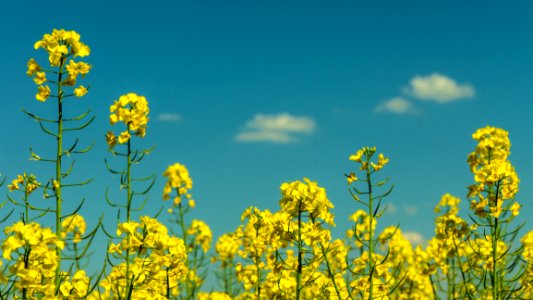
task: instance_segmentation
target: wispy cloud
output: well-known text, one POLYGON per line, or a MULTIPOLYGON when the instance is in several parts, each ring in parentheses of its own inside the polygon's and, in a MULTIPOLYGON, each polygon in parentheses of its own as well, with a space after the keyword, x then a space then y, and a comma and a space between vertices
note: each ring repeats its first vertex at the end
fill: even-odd
POLYGON ((402 207, 405 214, 409 216, 413 216, 417 214, 419 210, 419 207, 415 205, 405 204, 403 204, 402 207))
POLYGON ((411 244, 415 247, 419 245, 423 245, 425 242, 423 235, 415 231, 408 231, 401 234, 405 237, 404 238, 411 242, 411 244))
POLYGON ((163 122, 179 122, 182 120, 182 116, 180 114, 176 113, 159 113, 161 114, 157 115, 157 120, 163 122))
POLYGON ((235 136, 235 140, 242 142, 263 142, 286 143, 294 142, 298 140, 298 135, 305 134, 312 134, 315 128, 315 122, 312 118, 303 116, 294 116, 287 113, 283 113, 281 114, 272 115, 262 114, 256 114, 253 119, 247 122, 243 131, 235 136))
POLYGON ((379 113, 388 112, 386 113, 401 114, 399 115, 406 114, 415 114, 420 112, 413 103, 400 97, 396 97, 383 102, 375 108, 375 111, 379 113))
POLYGON ((461 99, 472 98, 475 96, 475 90, 473 86, 469 84, 458 84, 454 79, 438 73, 434 73, 427 76, 416 76, 410 81, 410 85, 404 88, 404 92, 420 100, 431 101, 442 103, 446 103, 461 99))

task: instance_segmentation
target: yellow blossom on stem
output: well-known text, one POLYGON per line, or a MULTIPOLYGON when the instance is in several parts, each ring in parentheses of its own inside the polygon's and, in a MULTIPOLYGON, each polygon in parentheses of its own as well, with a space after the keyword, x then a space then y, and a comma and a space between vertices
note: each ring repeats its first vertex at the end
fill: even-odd
POLYGON ((35 84, 40 85, 46 82, 47 81, 45 72, 36 72, 34 78, 34 80, 35 84))
POLYGON ((108 133, 106 135, 106 142, 108 145, 110 149, 114 148, 114 147, 117 143, 117 137, 112 133, 114 132, 108 131, 108 133))
POLYGON ((51 91, 49 87, 50 86, 39 86, 38 88, 38 92, 36 95, 36 99, 42 102, 46 101, 46 100, 50 95, 51 91))
POLYGON ((123 144, 127 142, 130 138, 131 136, 129 132, 127 131, 125 131, 121 133, 118 137, 118 142, 119 144, 123 144))
POLYGON ((64 239, 68 233, 73 233, 74 235, 73 241, 76 243, 79 243, 83 234, 85 233, 86 229, 86 223, 83 217, 79 214, 75 214, 65 218, 62 222, 62 231, 61 235, 64 239))
POLYGON ((185 196, 190 195, 188 190, 192 189, 192 180, 187 169, 183 164, 175 163, 167 168, 163 174, 163 176, 168 178, 164 188, 163 199, 168 200, 170 196, 172 189, 176 189, 179 194, 177 197, 180 198, 178 201, 174 200, 175 205, 181 204, 181 196, 185 196))
POLYGON ((78 88, 74 89, 74 95, 77 97, 81 97, 87 94, 88 90, 87 88, 86 88, 82 85, 81 84, 78 88))
POLYGON ((33 76, 42 69, 41 68, 37 63, 34 58, 32 58, 28 61, 27 66, 27 75, 29 76, 33 76))
POLYGON ((212 233, 208 225, 204 221, 194 219, 191 224, 187 231, 187 235, 194 236, 194 245, 200 245, 205 254, 211 248, 212 233))
POLYGON ((7 186, 10 192, 14 191, 15 190, 20 190, 19 184, 22 185, 22 186, 26 193, 30 194, 42 183, 39 183, 36 179, 35 175, 31 174, 24 173, 23 175, 17 175, 17 178, 12 181, 12 183, 7 186))
POLYGON ((354 175, 356 174, 352 172, 348 175, 346 175, 348 184, 352 184, 354 182, 358 180, 358 178, 354 175))

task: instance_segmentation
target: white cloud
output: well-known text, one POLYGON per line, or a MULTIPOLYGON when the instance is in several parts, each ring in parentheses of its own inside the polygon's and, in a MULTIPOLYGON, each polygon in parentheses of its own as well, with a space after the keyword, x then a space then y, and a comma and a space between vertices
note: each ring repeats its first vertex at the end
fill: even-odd
POLYGON ((180 122, 182 119, 181 115, 180 115, 176 113, 161 113, 157 116, 157 120, 163 122, 180 122))
POLYGON ((375 110, 377 112, 387 112, 397 114, 414 114, 420 111, 410 102, 404 99, 399 97, 395 97, 384 102, 377 106, 375 110))
POLYGON ((413 216, 417 214, 419 210, 419 207, 415 205, 411 205, 405 204, 403 205, 402 206, 403 210, 405 214, 409 216, 413 216))
POLYGON ((296 139, 285 132, 259 131, 252 131, 248 132, 244 132, 240 133, 235 137, 237 141, 246 142, 265 142, 265 141, 281 143, 287 143, 292 142, 296 139))
POLYGON ((445 103, 466 98, 471 98, 475 96, 475 91, 473 86, 469 84, 459 84, 453 79, 444 75, 436 73, 426 76, 416 76, 410 81, 410 85, 403 90, 408 94, 413 96, 421 100, 433 101, 441 103, 445 103))
POLYGON ((297 137, 298 134, 310 134, 314 131, 315 125, 315 121, 309 117, 299 116, 293 116, 287 113, 274 115, 256 114, 253 119, 246 123, 244 131, 235 136, 235 140, 243 142, 264 142, 287 143, 293 142, 298 140, 297 137))
POLYGON ((424 238, 421 234, 415 231, 408 231, 401 234, 405 237, 404 238, 411 242, 411 244, 415 247, 419 245, 423 245, 425 243, 425 239, 424 238))

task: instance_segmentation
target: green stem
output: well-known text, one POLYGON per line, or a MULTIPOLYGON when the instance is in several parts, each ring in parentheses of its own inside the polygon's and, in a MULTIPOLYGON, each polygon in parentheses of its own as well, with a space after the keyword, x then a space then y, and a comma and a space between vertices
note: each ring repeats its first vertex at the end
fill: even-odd
MULTIPOLYGON (((497 242, 499 238, 498 233, 498 218, 493 216, 489 213, 488 217, 491 233, 492 254, 493 264, 491 272, 492 295, 492 299, 497 300, 498 298, 498 274, 496 266, 497 252, 497 242)), ((497 209, 498 205, 498 191, 494 192, 494 186, 490 185, 488 191, 489 211, 491 207, 491 200, 490 200, 493 195, 495 197, 493 206, 497 209)), ((492 152, 489 148, 488 155, 488 165, 492 164, 491 163, 492 157, 492 152)))
MULTIPOLYGON (((187 232, 185 228, 184 218, 184 214, 182 206, 182 205, 181 201, 178 206, 179 208, 179 221, 182 232, 183 239, 187 248, 187 252, 189 252, 189 246, 187 240, 187 232)), ((179 195, 178 193, 178 197, 180 197, 179 195)))
MULTIPOLYGON (((131 192, 132 194, 131 187, 131 137, 127 142, 127 172, 126 176, 127 176, 126 180, 127 190, 127 222, 130 222, 131 216, 131 205, 132 197, 131 192)), ((127 290, 133 289, 133 286, 130 286, 130 255, 129 250, 126 250, 126 277, 125 275, 127 287, 128 286, 127 290)), ((127 240, 129 246, 131 238, 128 233, 127 240)), ((129 133, 130 129, 129 123, 127 126, 127 130, 129 133)), ((134 284, 132 280, 131 285, 134 284)))
MULTIPOLYGON (((259 256, 258 258, 257 255, 254 259, 254 264, 255 262, 257 281, 256 286, 257 298, 258 300, 260 299, 261 289, 261 275, 259 266, 261 257, 259 256)), ((259 239, 259 230, 260 226, 255 227, 256 231, 256 239, 259 239)))
POLYGON ((298 256, 297 277, 296 298, 298 300, 300 299, 301 280, 302 266, 302 247, 301 226, 301 217, 302 213, 301 208, 301 202, 299 203, 298 214, 298 225, 297 232, 298 238, 297 242, 298 252, 298 256))
MULTIPOLYGON (((178 205, 179 211, 179 219, 178 221, 181 228, 183 240, 186 248, 186 253, 190 253, 189 245, 187 239, 187 233, 185 227, 184 218, 184 214, 182 205, 181 200, 178 205)), ((186 287, 186 296, 189 297, 191 292, 190 287, 189 277, 187 274, 186 280, 186 284, 185 289, 186 287)), ((178 188, 176 188, 177 193, 177 197, 181 197, 178 188)), ((188 261, 188 256, 187 259, 188 261)), ((190 268, 189 271, 190 273, 190 268)))
POLYGON ((448 299, 454 299, 456 287, 455 282, 455 276, 456 278, 455 269, 455 260, 452 256, 452 258, 448 260, 449 264, 451 265, 447 275, 448 287, 448 299))
MULTIPOLYGON (((193 261, 192 266, 195 271, 195 276, 198 277, 198 248, 196 245, 194 248, 193 254, 194 253, 193 257, 193 261)), ((197 291, 198 287, 196 281, 197 280, 194 280, 192 286, 191 294, 190 295, 189 299, 195 299, 196 289, 197 291)))
POLYGON ((322 243, 320 243, 320 247, 322 251, 322 254, 326 263, 328 274, 332 281, 338 299, 342 299, 336 282, 335 279, 331 266, 327 257, 327 255, 324 247, 322 243))
MULTIPOLYGON (((29 256, 31 252, 31 248, 28 246, 25 247, 24 260, 24 269, 28 269, 29 265, 29 256)), ((27 295, 27 289, 28 288, 24 287, 22 293, 22 299, 26 300, 28 298, 27 295)))
POLYGON ((231 295, 229 289, 229 280, 228 269, 226 265, 224 268, 223 266, 224 282, 224 292, 229 295, 231 295))
MULTIPOLYGON (((63 138, 63 98, 62 83, 63 67, 66 59, 61 57, 58 75, 57 88, 58 117, 57 124, 58 124, 57 131, 57 142, 55 183, 53 182, 54 191, 56 196, 56 234, 58 239, 62 242, 61 231, 62 200, 61 183, 62 156, 63 152, 62 150, 63 138)), ((56 288, 59 289, 60 285, 61 256, 61 249, 56 246, 57 266, 55 277, 56 288)))
MULTIPOLYGON (((492 275, 493 299, 498 299, 499 291, 499 273, 497 267, 497 251, 499 236, 498 217, 489 216, 491 225, 492 247, 492 260, 493 258, 492 275)), ((498 195, 496 192, 495 199, 495 206, 497 209, 498 201, 498 195)))
POLYGON ((434 298, 434 300, 438 300, 439 298, 437 294, 436 287, 435 289, 435 284, 433 278, 431 274, 428 275, 428 276, 431 284, 433 296, 434 298))
MULTIPOLYGON (((468 284, 469 283, 466 277, 465 273, 463 269, 463 265, 461 259, 459 255, 459 252, 455 237, 452 239, 454 246, 455 252, 456 258, 457 256, 457 261, 461 275, 462 280, 463 282, 463 286, 465 290, 464 292, 468 298, 469 299, 473 299, 473 297, 468 284)), ((467 239, 468 241, 468 236, 467 239)))
MULTIPOLYGON (((131 192, 132 194, 131 187, 131 163, 132 165, 131 156, 131 137, 127 142, 127 222, 129 222, 131 217, 131 207, 132 197, 131 192)), ((130 127, 128 124, 127 128, 128 132, 130 131, 130 127)))
POLYGON ((27 190, 25 190, 24 200, 25 204, 25 213, 24 220, 23 220, 25 225, 29 224, 29 199, 27 190))
MULTIPOLYGON (((369 278, 370 289, 369 294, 369 299, 373 299, 373 292, 374 284, 373 279, 374 267, 375 269, 373 258, 374 245, 373 240, 373 223, 374 219, 373 210, 373 200, 372 191, 371 174, 369 169, 367 167, 366 172, 366 179, 368 187, 368 197, 369 201, 368 205, 369 225, 369 239, 368 243, 369 247, 368 251, 369 255, 368 266, 370 271, 369 278)), ((368 162, 369 160, 371 158, 368 158, 368 162)))
POLYGON ((166 270, 166 288, 167 286, 166 293, 166 298, 169 299, 170 299, 170 285, 169 280, 168 267, 166 270))

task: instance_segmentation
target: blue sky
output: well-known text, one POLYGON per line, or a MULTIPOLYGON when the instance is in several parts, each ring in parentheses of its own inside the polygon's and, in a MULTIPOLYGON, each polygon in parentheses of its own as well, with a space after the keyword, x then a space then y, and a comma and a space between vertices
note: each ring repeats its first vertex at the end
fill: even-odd
POLYGON ((0 6, 1 45, 0 49, 1 133, 4 141, 0 147, 0 172, 10 179, 25 171, 46 178, 53 174, 52 167, 28 160, 30 145, 39 153, 51 152, 55 141, 43 136, 37 125, 20 112, 21 107, 41 115, 53 114, 55 107, 52 101, 38 103, 34 97, 36 86, 26 75, 26 63, 31 56, 44 63, 45 55, 33 49, 33 43, 56 27, 78 31, 91 49, 91 55, 85 60, 94 67, 83 82, 93 86, 84 99, 69 99, 65 109, 71 115, 89 108, 96 117, 96 121, 79 135, 83 144, 95 143, 94 151, 78 158, 75 178, 96 178, 89 186, 66 194, 72 203, 88 198, 83 211, 92 222, 103 213, 109 225, 117 213, 105 206, 104 193, 106 186, 118 197, 118 180, 105 171, 104 157, 109 157, 103 136, 110 127, 108 121, 109 105, 122 94, 134 92, 145 96, 150 103, 151 117, 146 137, 138 146, 157 148, 135 171, 139 175, 158 174, 158 179, 143 214, 154 214, 163 204, 161 196, 164 179, 160 176, 168 165, 178 161, 188 167, 194 182, 193 194, 198 204, 191 217, 205 220, 217 236, 238 226, 241 212, 250 205, 275 210, 280 197, 279 186, 284 182, 308 177, 324 187, 334 205, 339 236, 349 225, 347 217, 360 207, 350 198, 343 174, 357 168, 347 157, 363 146, 375 146, 390 159, 390 164, 381 172, 395 184, 395 192, 385 201, 395 208, 380 222, 385 225, 400 224, 403 231, 415 233, 426 239, 433 235, 433 209, 442 195, 449 192, 463 199, 463 211, 467 211, 466 186, 474 182, 465 158, 476 146, 470 135, 478 128, 491 125, 508 129, 513 146, 511 159, 522 182, 517 199, 524 205, 520 220, 531 219, 533 191, 532 88, 533 68, 531 36, 533 4, 525 1, 505 4, 488 1, 399 2, 315 1, 185 1, 72 2, 61 8, 39 1, 31 2, 4 1, 0 6))

